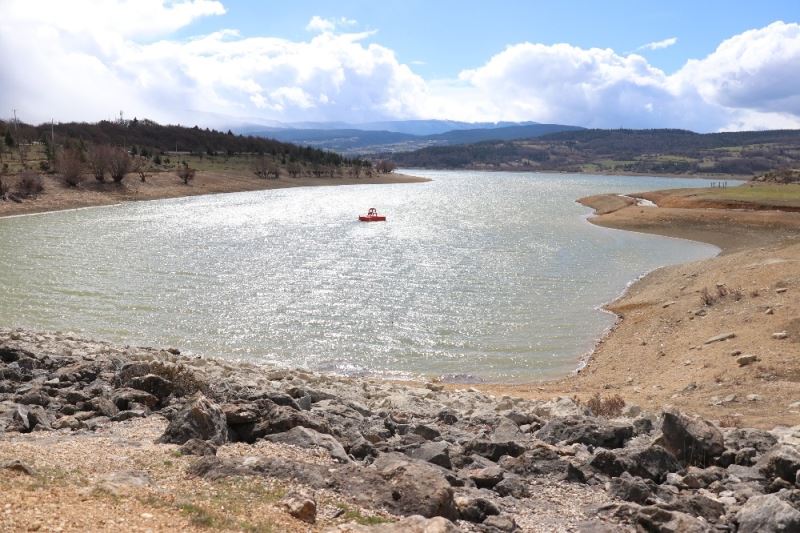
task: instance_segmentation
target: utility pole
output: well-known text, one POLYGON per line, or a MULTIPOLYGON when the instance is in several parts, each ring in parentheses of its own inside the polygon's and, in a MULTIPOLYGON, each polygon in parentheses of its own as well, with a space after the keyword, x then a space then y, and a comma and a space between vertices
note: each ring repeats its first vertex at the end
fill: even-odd
POLYGON ((13 109, 14 118, 15 136, 16 138, 17 132, 17 122, 16 109, 13 109))
POLYGON ((54 119, 51 118, 51 146, 53 150, 55 145, 54 142, 54 119))

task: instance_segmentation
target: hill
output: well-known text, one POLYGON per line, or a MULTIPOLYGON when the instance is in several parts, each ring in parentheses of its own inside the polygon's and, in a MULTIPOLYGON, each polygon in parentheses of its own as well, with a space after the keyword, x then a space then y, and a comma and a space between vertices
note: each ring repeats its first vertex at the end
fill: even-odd
POLYGON ((585 172, 618 172, 676 174, 709 173, 746 176, 800 164, 800 130, 781 130, 700 134, 691 131, 668 129, 642 130, 594 130, 559 131, 535 138, 492 141, 450 146, 434 146, 406 153, 394 153, 390 155, 397 164, 410 167, 585 172))
POLYGON ((433 146, 447 146, 491 140, 509 140, 533 138, 557 132, 579 130, 579 127, 555 124, 521 123, 478 123, 474 124, 444 121, 402 121, 398 122, 373 123, 344 128, 273 128, 251 131, 252 135, 271 137, 279 140, 331 150, 344 154, 359 155, 367 154, 405 152, 433 146), (409 133, 413 131, 434 131, 435 133, 423 134, 409 133), (384 126, 388 129, 367 129, 376 126, 384 126), (437 131, 444 127, 453 128, 443 132, 437 131))
POLYGON ((224 132, 211 129, 176 125, 162 125, 147 119, 141 120, 134 119, 129 121, 102 121, 95 123, 61 123, 53 125, 43 124, 36 126, 23 123, 16 124, 0 121, 0 133, 9 134, 15 144, 49 143, 53 134, 56 145, 73 142, 85 147, 89 145, 103 145, 122 146, 130 149, 135 147, 137 152, 152 155, 173 152, 198 155, 228 155, 252 154, 278 156, 284 161, 325 165, 340 165, 350 163, 344 157, 332 152, 310 147, 303 147, 287 142, 251 135, 236 135, 232 131, 224 132))

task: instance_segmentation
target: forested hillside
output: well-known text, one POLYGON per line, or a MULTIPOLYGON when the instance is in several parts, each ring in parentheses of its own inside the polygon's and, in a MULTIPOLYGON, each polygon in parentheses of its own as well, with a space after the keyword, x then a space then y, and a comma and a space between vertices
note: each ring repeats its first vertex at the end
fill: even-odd
POLYGON ((558 132, 533 139, 505 141, 492 141, 463 145, 424 148, 413 152, 392 154, 393 160, 401 166, 440 168, 460 168, 595 172, 677 173, 681 174, 712 173, 735 175, 750 175, 776 169, 800 166, 800 130, 781 130, 700 134, 684 130, 659 129, 655 130, 587 130, 558 132))

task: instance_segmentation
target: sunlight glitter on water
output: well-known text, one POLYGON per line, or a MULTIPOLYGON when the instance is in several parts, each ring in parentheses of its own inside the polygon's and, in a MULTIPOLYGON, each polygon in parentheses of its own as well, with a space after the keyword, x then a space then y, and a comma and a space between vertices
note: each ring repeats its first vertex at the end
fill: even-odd
POLYGON ((584 220, 589 210, 573 202, 578 197, 605 192, 627 193, 670 187, 705 186, 706 181, 658 178, 438 171, 414 171, 435 180, 430 183, 301 188, 132 203, 106 208, 0 220, 0 270, 6 280, 0 289, 0 324, 44 329, 77 331, 84 335, 133 344, 175 346, 198 353, 350 373, 407 376, 471 375, 484 380, 522 381, 569 373, 614 319, 596 308, 618 295, 632 278, 663 265, 710 257, 717 249, 709 245, 594 227, 584 220), (388 223, 360 224, 355 217, 373 206, 388 216, 388 223))

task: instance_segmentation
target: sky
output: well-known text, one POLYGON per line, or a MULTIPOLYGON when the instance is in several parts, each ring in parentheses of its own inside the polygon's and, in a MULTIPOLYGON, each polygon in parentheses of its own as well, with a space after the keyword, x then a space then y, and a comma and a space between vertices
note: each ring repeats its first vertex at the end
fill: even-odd
POLYGON ((729 1, 565 0, 494 0, 276 1, 212 0, 0 0, 0 118, 16 114, 26 122, 102 120, 124 114, 163 122, 220 126, 253 123, 313 121, 357 122, 415 119, 443 119, 467 121, 532 121, 606 128, 674 127, 701 131, 800 128, 800 3, 796 0, 729 1))

